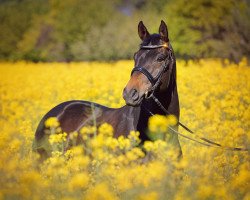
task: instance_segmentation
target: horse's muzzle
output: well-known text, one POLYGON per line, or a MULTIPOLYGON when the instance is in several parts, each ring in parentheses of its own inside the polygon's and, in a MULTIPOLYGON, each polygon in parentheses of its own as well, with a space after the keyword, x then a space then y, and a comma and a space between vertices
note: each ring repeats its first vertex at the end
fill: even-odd
POLYGON ((134 106, 139 106, 142 100, 142 97, 140 97, 139 93, 136 89, 132 89, 128 91, 126 88, 123 91, 123 97, 127 105, 134 106))

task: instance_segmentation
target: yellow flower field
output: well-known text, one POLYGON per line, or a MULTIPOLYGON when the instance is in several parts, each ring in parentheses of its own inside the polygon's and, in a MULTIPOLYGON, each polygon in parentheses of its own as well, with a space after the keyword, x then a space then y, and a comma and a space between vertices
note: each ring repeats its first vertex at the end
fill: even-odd
MULTIPOLYGON (((132 199, 141 200, 148 199, 152 200, 161 199, 250 199, 250 175, 249 152, 229 151, 221 148, 207 147, 179 136, 183 153, 183 159, 178 162, 173 158, 166 142, 162 140, 144 143, 143 150, 139 145, 139 132, 131 132, 128 138, 122 137, 116 139, 112 138, 112 127, 105 123, 100 127, 85 127, 80 133, 86 142, 85 147, 79 146, 75 147, 63 154, 61 150, 65 140, 66 135, 60 132, 57 121, 53 118, 46 122, 52 132, 59 130, 59 134, 50 136, 50 143, 54 149, 53 156, 44 163, 38 163, 39 156, 32 152, 32 143, 36 127, 43 115, 53 107, 61 102, 74 99, 93 101, 111 107, 118 107, 123 106, 122 91, 130 76, 130 72, 133 66, 133 61, 121 61, 109 63, 90 62, 82 63, 28 63, 24 62, 10 63, 0 63, 0 178, 0 199, 101 199, 132 199), (96 137, 91 137, 96 132, 100 133, 96 137)), ((187 61, 177 61, 177 80, 181 111, 180 121, 196 132, 197 135, 213 140, 225 146, 250 148, 250 69, 244 60, 238 65, 216 60, 200 60, 199 62, 187 61)), ((175 119, 158 117, 150 119, 150 126, 153 132, 159 130, 164 131, 164 123, 173 123, 175 119)), ((180 132, 193 138, 195 137, 179 127, 180 132)), ((73 141, 77 134, 73 132, 70 136, 73 141)))

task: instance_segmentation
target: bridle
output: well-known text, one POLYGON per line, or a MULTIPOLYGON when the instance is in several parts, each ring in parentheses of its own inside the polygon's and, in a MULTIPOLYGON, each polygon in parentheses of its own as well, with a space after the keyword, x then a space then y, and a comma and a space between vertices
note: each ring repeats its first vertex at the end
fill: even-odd
MULTIPOLYGON (((136 71, 137 71, 145 75, 150 82, 152 86, 150 90, 146 91, 145 96, 146 99, 152 98, 155 102, 161 109, 166 115, 171 115, 171 114, 162 104, 157 97, 155 97, 154 93, 160 84, 161 80, 163 74, 167 71, 168 67, 173 67, 174 62, 174 58, 172 50, 166 45, 162 44, 164 45, 154 45, 140 46, 140 49, 150 49, 163 48, 161 47, 167 48, 168 52, 167 58, 166 58, 161 70, 157 75, 155 78, 150 74, 146 68, 140 66, 134 67, 132 71, 131 72, 131 76, 136 71)), ((194 141, 206 146, 211 147, 218 147, 226 150, 235 151, 249 151, 250 149, 246 148, 232 147, 223 146, 220 144, 208 139, 196 135, 197 138, 203 141, 203 142, 197 141, 199 140, 194 139, 182 134, 173 128, 173 127, 169 126, 170 129, 175 133, 190 140, 194 141)), ((184 128, 185 130, 192 134, 196 134, 194 132, 178 120, 177 124, 184 128)), ((145 108, 151 116, 155 115, 147 108, 145 108)), ((172 73, 169 73, 169 79, 168 86, 170 82, 170 74, 172 73)))
MULTIPOLYGON (((172 50, 165 44, 161 44, 163 45, 148 45, 144 46, 142 45, 141 44, 140 49, 155 49, 164 47, 165 48, 168 50, 168 54, 163 65, 162 66, 161 71, 157 74, 158 75, 154 78, 147 69, 141 66, 137 66, 133 68, 131 72, 131 77, 135 71, 137 71, 145 75, 150 82, 152 86, 151 89, 146 91, 145 96, 146 99, 150 98, 154 92, 158 87, 160 84, 162 76, 168 69, 168 66, 172 64, 173 66, 174 60, 172 50)), ((170 82, 170 78, 169 76, 169 80, 170 82)))

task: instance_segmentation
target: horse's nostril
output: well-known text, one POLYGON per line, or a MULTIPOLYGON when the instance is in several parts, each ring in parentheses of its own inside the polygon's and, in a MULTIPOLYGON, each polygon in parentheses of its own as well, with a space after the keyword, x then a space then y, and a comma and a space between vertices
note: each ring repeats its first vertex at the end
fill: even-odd
POLYGON ((133 89, 131 92, 131 97, 134 101, 138 100, 139 96, 139 95, 136 89, 133 89))

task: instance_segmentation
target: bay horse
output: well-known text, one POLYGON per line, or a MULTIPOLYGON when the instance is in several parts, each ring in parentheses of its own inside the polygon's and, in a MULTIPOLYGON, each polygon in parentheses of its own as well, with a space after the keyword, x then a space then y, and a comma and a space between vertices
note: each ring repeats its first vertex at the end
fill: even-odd
MULTIPOLYGON (((147 132, 149 117, 153 114, 167 115, 150 96, 154 95, 158 99, 167 111, 179 119, 179 104, 176 80, 176 63, 174 53, 169 41, 167 26, 164 21, 161 21, 158 34, 150 34, 141 20, 138 25, 138 34, 142 42, 139 49, 134 55, 135 66, 132 70, 131 77, 123 91, 123 95, 126 105, 118 109, 110 108, 91 102, 79 100, 74 100, 61 103, 53 108, 43 117, 38 126, 35 134, 35 138, 33 144, 33 149, 38 152, 44 158, 51 156, 51 149, 44 145, 44 140, 49 140, 45 133, 46 129, 44 124, 47 119, 51 117, 56 117, 60 124, 62 131, 67 133, 78 132, 83 126, 92 125, 94 120, 97 127, 106 122, 113 126, 114 132, 114 137, 118 137, 121 135, 127 136, 132 130, 136 130, 140 132, 140 138, 143 142, 149 139, 147 132)), ((169 145, 175 148, 176 153, 180 158, 182 153, 177 133, 176 135, 173 131, 168 134, 170 134, 169 145)), ((175 130, 178 128, 176 125, 175 130)))

